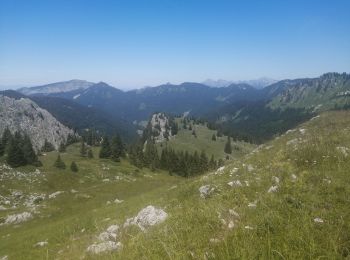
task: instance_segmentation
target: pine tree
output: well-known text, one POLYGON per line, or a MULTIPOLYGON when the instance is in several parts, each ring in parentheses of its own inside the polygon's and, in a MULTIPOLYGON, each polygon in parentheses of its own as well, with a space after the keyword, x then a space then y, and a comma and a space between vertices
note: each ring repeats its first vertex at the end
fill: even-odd
POLYGON ((209 169, 212 170, 216 169, 217 168, 217 164, 214 158, 214 155, 212 155, 210 160, 209 163, 209 169))
POLYGON ((58 156, 54 164, 54 167, 61 169, 65 169, 66 167, 65 163, 63 162, 60 156, 60 154, 58 154, 58 156))
POLYGON ((11 138, 7 146, 7 153, 6 162, 12 167, 17 167, 25 165, 26 162, 24 158, 23 152, 20 146, 20 142, 18 142, 15 138, 11 138))
POLYGON ((2 137, 1 142, 4 148, 4 151, 6 151, 6 147, 9 143, 13 136, 12 135, 12 134, 8 128, 6 128, 3 133, 2 137))
POLYGON ((112 139, 111 144, 111 156, 112 160, 117 161, 117 162, 120 161, 120 158, 123 154, 123 144, 119 135, 115 135, 112 139))
POLYGON ((66 147, 64 143, 62 142, 59 147, 58 151, 61 153, 66 152, 66 147))
POLYGON ((99 154, 99 158, 109 158, 111 155, 111 150, 109 141, 107 136, 106 135, 103 139, 101 146, 100 152, 99 154))
POLYGON ((226 154, 230 154, 232 153, 231 140, 230 136, 229 135, 227 141, 225 145, 224 151, 226 154))
POLYGON ((48 141, 46 138, 43 146, 41 150, 43 152, 50 152, 55 150, 55 147, 49 142, 48 141))
POLYGON ((77 165, 73 160, 70 166, 71 171, 74 172, 78 172, 78 166, 77 165))
POLYGON ((204 153, 204 149, 201 153, 200 158, 200 172, 202 173, 208 170, 209 167, 208 162, 208 158, 205 152, 204 153))
POLYGON ((2 140, 0 140, 0 157, 4 155, 5 151, 5 147, 2 142, 2 140))
POLYGON ((91 159, 91 158, 95 157, 93 155, 92 149, 89 149, 87 153, 87 157, 91 159))
POLYGON ((84 140, 81 141, 80 154, 83 158, 84 157, 87 155, 87 152, 84 140))
POLYGON ((28 135, 25 135, 23 141, 22 149, 24 158, 27 164, 35 164, 38 162, 38 158, 34 150, 30 139, 28 135))
POLYGON ((216 138, 216 135, 214 133, 212 136, 212 140, 214 141, 218 140, 216 138))

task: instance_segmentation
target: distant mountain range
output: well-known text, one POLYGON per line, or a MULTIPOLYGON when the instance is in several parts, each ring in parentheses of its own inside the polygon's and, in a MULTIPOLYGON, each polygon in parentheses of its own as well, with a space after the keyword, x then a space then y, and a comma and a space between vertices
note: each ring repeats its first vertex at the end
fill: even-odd
POLYGON ((38 104, 46 109, 62 122, 78 130, 93 125, 98 125, 100 130, 109 133, 117 131, 132 135, 143 121, 147 121, 154 112, 163 112, 178 115, 186 114, 206 119, 214 126, 233 136, 259 142, 283 131, 321 111, 346 107, 350 106, 350 74, 328 73, 316 78, 311 78, 279 81, 259 89, 247 83, 234 83, 221 81, 217 84, 230 84, 226 86, 211 87, 206 84, 186 82, 178 85, 169 84, 128 91, 119 90, 103 82, 95 83, 79 80, 55 83, 43 86, 18 89, 21 93, 27 95, 38 104))
POLYGON ((247 84, 255 88, 260 89, 277 82, 277 80, 272 79, 264 77, 255 80, 235 81, 221 80, 223 79, 216 80, 208 79, 201 83, 203 84, 212 87, 226 87, 232 84, 247 84))

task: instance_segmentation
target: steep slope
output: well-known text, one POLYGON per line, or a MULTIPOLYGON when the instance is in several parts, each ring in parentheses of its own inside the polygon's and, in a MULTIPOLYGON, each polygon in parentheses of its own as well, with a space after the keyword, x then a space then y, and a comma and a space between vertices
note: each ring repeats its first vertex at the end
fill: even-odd
MULTIPOLYGON (((327 73, 318 78, 299 80, 287 82, 281 82, 277 92, 270 102, 269 106, 273 108, 300 108, 312 110, 318 110, 323 111, 331 109, 344 107, 350 105, 350 74, 342 73, 344 74, 334 73, 327 73)), ((269 86, 269 90, 271 90, 273 86, 269 86)))
POLYGON ((28 134, 32 141, 34 147, 38 150, 40 150, 44 144, 45 140, 46 140, 53 144, 56 149, 58 149, 59 145, 66 142, 69 135, 74 135, 73 131, 62 124, 53 117, 47 110, 43 109, 30 99, 17 96, 17 98, 14 98, 15 92, 10 92, 10 97, 6 96, 4 91, 0 95, 0 136, 7 127, 13 133, 17 131, 28 134))
POLYGON ((88 107, 67 99, 48 96, 44 97, 38 96, 31 96, 30 99, 37 103, 41 107, 47 110, 56 118, 65 125, 80 132, 84 131, 85 129, 92 128, 103 134, 113 135, 117 132, 126 140, 132 139, 136 134, 136 129, 131 124, 120 119, 113 119, 98 109, 92 107, 88 107))

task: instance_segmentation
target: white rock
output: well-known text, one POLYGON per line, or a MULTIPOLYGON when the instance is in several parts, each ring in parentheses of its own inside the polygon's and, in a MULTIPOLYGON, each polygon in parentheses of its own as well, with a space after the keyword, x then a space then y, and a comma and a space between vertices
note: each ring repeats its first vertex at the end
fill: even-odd
POLYGON ((301 129, 300 127, 299 132, 304 135, 306 133, 306 129, 302 128, 301 129))
POLYGON ((228 225, 229 230, 230 229, 234 228, 234 226, 235 226, 233 221, 230 221, 228 225))
POLYGON ((220 241, 220 240, 216 238, 212 238, 208 241, 210 241, 210 243, 219 243, 220 241))
POLYGON ((140 211, 137 215, 137 216, 132 219, 127 219, 127 220, 124 225, 125 226, 132 224, 139 226, 140 229, 144 231, 147 228, 154 225, 164 222, 167 217, 168 214, 164 211, 162 209, 158 209, 151 205, 150 205, 140 211))
POLYGON ((111 203, 111 201, 107 201, 106 204, 106 205, 110 205, 111 203))
POLYGON ((297 176, 294 174, 291 175, 292 181, 296 181, 297 180, 297 176))
POLYGON ((10 215, 5 219, 5 223, 3 224, 18 224, 29 220, 33 218, 33 215, 31 213, 27 212, 22 212, 24 213, 10 215))
POLYGON ((278 177, 274 176, 273 175, 272 180, 277 184, 279 184, 280 180, 278 177))
POLYGON ((278 186, 272 186, 268 189, 268 193, 270 193, 277 192, 278 188, 278 186))
POLYGON ((248 172, 252 172, 254 169, 254 167, 250 164, 248 164, 247 167, 248 172))
POLYGON ((78 191, 74 189, 70 189, 72 190, 69 192, 73 193, 77 193, 78 191))
POLYGON ((119 250, 122 246, 123 245, 119 242, 107 241, 105 242, 99 243, 95 243, 91 245, 87 248, 87 252, 90 253, 94 254, 98 254, 106 252, 114 251, 119 250))
POLYGON ((215 174, 219 174, 223 172, 225 168, 225 166, 221 166, 223 167, 218 168, 215 173, 215 174))
POLYGON ((7 255, 0 257, 0 260, 8 260, 9 259, 7 255))
POLYGON ((256 202, 250 202, 249 204, 248 202, 248 207, 252 208, 256 208, 256 202))
POLYGON ((251 230, 255 229, 253 227, 249 226, 245 226, 245 229, 251 230))
POLYGON ((117 234, 112 232, 103 232, 99 234, 98 239, 101 241, 107 241, 116 240, 117 236, 117 234))
POLYGON ((48 245, 48 242, 46 241, 41 241, 37 243, 33 246, 36 247, 42 247, 48 245))
POLYGON ((123 200, 119 200, 117 197, 114 201, 114 203, 119 204, 123 202, 123 200))
POLYGON ((324 220, 318 217, 316 218, 314 218, 314 222, 317 223, 324 223, 324 220))
POLYGON ((240 217, 238 213, 233 209, 229 209, 229 213, 231 216, 240 217))
POLYGON ((206 198, 210 196, 210 194, 214 192, 215 188, 210 186, 211 185, 203 185, 205 186, 201 186, 199 189, 201 199, 202 198, 206 198))
POLYGON ((233 181, 227 183, 227 184, 232 187, 241 187, 242 186, 242 182, 241 184, 240 180, 235 180, 233 181))
POLYGON ((58 191, 56 192, 55 192, 51 194, 48 196, 50 200, 51 199, 58 197, 57 196, 65 192, 63 191, 58 191))
POLYGON ((119 230, 120 229, 118 225, 112 225, 107 228, 107 232, 113 233, 117 233, 119 230))
POLYGON ((8 209, 7 208, 1 205, 0 206, 0 211, 4 211, 8 209))
POLYGON ((348 153, 350 149, 346 147, 340 146, 335 148, 339 151, 346 157, 349 155, 348 153))

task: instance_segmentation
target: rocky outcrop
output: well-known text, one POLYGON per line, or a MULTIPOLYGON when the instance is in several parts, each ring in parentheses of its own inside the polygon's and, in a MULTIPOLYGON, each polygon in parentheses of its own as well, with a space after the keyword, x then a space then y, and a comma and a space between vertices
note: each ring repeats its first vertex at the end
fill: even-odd
POLYGON ((168 215, 166 212, 161 209, 155 208, 154 206, 150 205, 143 209, 138 213, 136 217, 131 218, 127 219, 125 223, 124 222, 124 227, 126 227, 130 225, 137 225, 140 229, 144 231, 149 227, 164 222, 168 215))
POLYGON ((37 151, 41 149, 44 144, 45 139, 52 144, 57 150, 60 144, 66 142, 69 135, 74 135, 73 131, 62 124, 58 121, 47 111, 41 108, 34 102, 26 98, 15 99, 4 95, 0 95, 0 136, 7 127, 13 133, 17 131, 28 134, 32 141, 34 147, 37 151))

